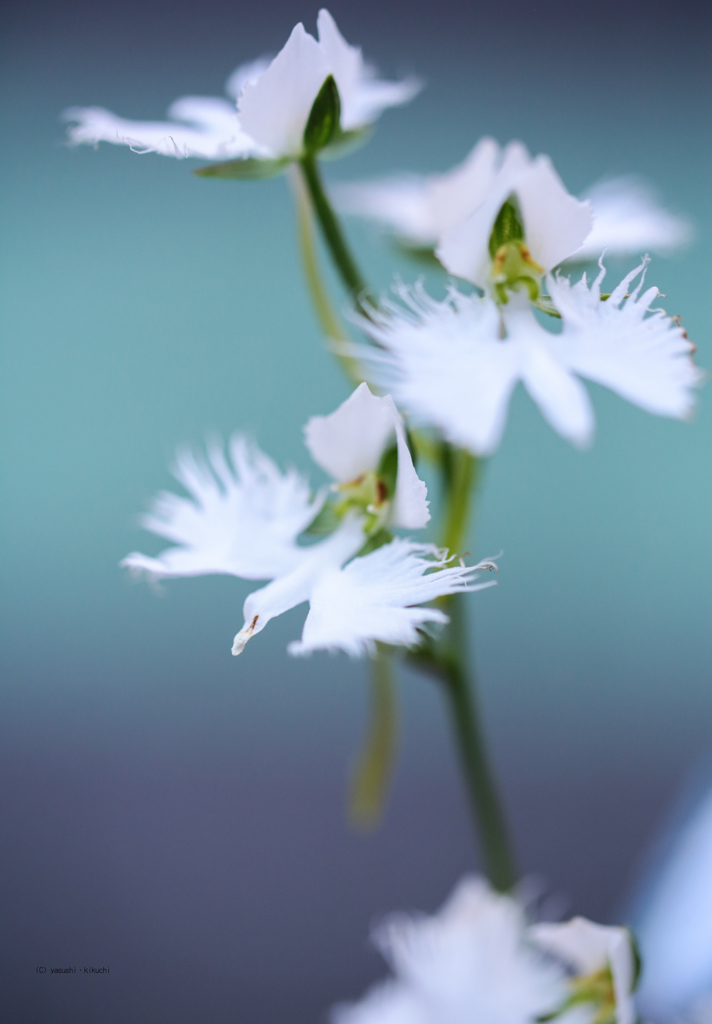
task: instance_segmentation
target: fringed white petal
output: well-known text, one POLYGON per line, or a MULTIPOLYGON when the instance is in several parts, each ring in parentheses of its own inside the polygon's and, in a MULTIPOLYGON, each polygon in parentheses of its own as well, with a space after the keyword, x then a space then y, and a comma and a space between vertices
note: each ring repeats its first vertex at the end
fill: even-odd
POLYGON ((320 649, 344 651, 355 658, 373 651, 376 641, 399 646, 415 646, 419 641, 419 631, 425 624, 447 622, 447 616, 437 608, 416 607, 443 595, 480 589, 492 583, 473 583, 479 569, 494 567, 492 562, 484 562, 472 567, 454 565, 432 546, 413 543, 408 540, 397 539, 363 557, 355 558, 342 569, 325 571, 317 580, 310 598, 310 610, 305 623, 301 640, 289 645, 289 653, 301 655, 320 649))
POLYGON ((417 286, 412 291, 402 287, 397 292, 406 307, 387 302, 376 312, 358 321, 360 328, 375 341, 378 347, 354 346, 347 351, 360 360, 369 379, 392 395, 397 405, 406 411, 417 425, 434 427, 453 443, 466 448, 478 455, 489 455, 497 448, 505 425, 510 395, 521 376, 520 353, 517 348, 500 340, 500 317, 498 307, 490 300, 464 296, 453 289, 444 301, 436 302, 417 286))
POLYGON ((63 115, 66 121, 75 122, 67 129, 70 143, 97 145, 101 141, 127 146, 137 153, 156 153, 177 158, 200 158, 210 160, 219 160, 243 157, 255 154, 259 148, 242 130, 235 110, 227 100, 211 97, 184 97, 174 102, 168 115, 179 120, 172 122, 141 122, 120 118, 109 111, 98 107, 67 109, 63 115))
POLYGON ((560 335, 549 335, 548 349, 560 363, 580 375, 605 386, 651 413, 682 419, 691 413, 694 403, 694 390, 704 378, 690 357, 694 349, 679 323, 652 305, 660 295, 656 287, 642 291, 646 260, 638 268, 627 275, 606 301, 600 301, 600 287, 603 271, 589 288, 585 276, 575 284, 564 278, 549 278, 548 285, 553 300, 562 317, 563 329, 560 335), (639 274, 639 284, 626 299, 628 289, 639 274))
POLYGON ((179 454, 175 475, 188 492, 189 498, 170 493, 160 494, 141 524, 147 529, 174 542, 177 546, 166 549, 156 559, 135 553, 125 558, 121 565, 159 577, 190 576, 217 573, 231 574, 248 579, 271 579, 290 572, 301 564, 308 549, 298 546, 296 539, 318 512, 325 495, 311 497, 307 481, 293 469, 283 474, 271 459, 240 436, 235 436, 230 443, 230 460, 226 459, 222 447, 214 444, 209 447, 207 462, 185 451, 179 454))

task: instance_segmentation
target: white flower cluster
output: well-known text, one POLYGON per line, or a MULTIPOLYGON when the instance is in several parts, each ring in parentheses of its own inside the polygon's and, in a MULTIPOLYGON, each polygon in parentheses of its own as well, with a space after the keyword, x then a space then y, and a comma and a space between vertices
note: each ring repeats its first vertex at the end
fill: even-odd
POLYGON ((305 479, 293 469, 283 474, 271 459, 241 436, 233 437, 227 459, 221 445, 210 445, 207 461, 198 461, 188 452, 179 453, 176 476, 191 497, 162 493, 142 525, 176 544, 154 558, 135 552, 122 561, 125 567, 155 579, 225 573, 249 580, 271 580, 266 586, 250 594, 243 605, 244 625, 233 640, 233 654, 240 654, 251 637, 262 630, 272 618, 306 601, 310 604, 301 639, 290 644, 289 653, 303 655, 318 649, 343 650, 356 657, 372 652, 375 642, 410 647, 419 643, 419 630, 430 623, 445 623, 448 617, 437 607, 417 607, 448 594, 481 589, 492 583, 474 583, 478 570, 495 568, 491 559, 466 568, 432 545, 396 538, 356 558, 375 532, 394 527, 421 529, 429 520, 426 486, 417 476, 406 440, 403 423, 390 396, 374 397, 364 382, 331 416, 312 418, 305 427, 305 441, 314 461, 334 479, 333 487, 312 495, 305 479), (332 529, 325 538, 308 543, 308 529, 328 509, 332 529), (384 461, 396 464, 394 473, 384 461))
POLYGON ((568 1024, 634 1024, 636 1017, 633 995, 637 982, 637 957, 630 934, 625 928, 602 926, 580 917, 561 924, 529 924, 524 906, 514 897, 493 892, 481 877, 464 878, 441 910, 433 916, 392 916, 375 930, 373 939, 393 970, 393 977, 371 989, 360 1002, 334 1008, 331 1024, 494 1024, 529 1024, 555 1020, 568 1024))

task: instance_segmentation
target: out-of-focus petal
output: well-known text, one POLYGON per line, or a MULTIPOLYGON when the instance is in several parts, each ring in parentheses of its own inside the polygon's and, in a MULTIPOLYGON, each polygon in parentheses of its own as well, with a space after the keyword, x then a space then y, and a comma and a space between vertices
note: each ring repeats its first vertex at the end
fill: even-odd
POLYGON ((256 81, 268 68, 273 58, 271 56, 258 58, 240 65, 230 74, 225 84, 225 93, 235 101, 237 101, 245 87, 248 83, 256 81))
POLYGON ((590 202, 593 214, 593 226, 583 245, 573 255, 572 260, 598 259, 604 250, 608 255, 623 256, 653 252, 665 254, 688 244, 693 236, 690 222, 665 209, 659 202, 653 189, 645 181, 633 176, 605 180, 591 188, 583 197, 590 202))
POLYGON ((212 117, 211 125, 204 120, 193 125, 168 122, 142 122, 123 119, 102 108, 71 108, 62 115, 67 121, 76 122, 67 129, 70 142, 77 144, 97 144, 102 141, 127 146, 138 153, 156 153, 177 158, 228 159, 246 156, 256 152, 256 145, 241 129, 235 113, 231 110, 231 121, 221 115, 228 102, 217 98, 188 97, 176 102, 171 109, 174 117, 176 109, 189 109, 194 116, 197 112, 199 103, 201 118, 212 117))
POLYGON ((149 514, 141 520, 145 528, 174 542, 176 546, 167 549, 154 559, 134 552, 122 561, 122 566, 160 578, 221 573, 249 579, 269 579, 288 573, 301 564, 306 550, 295 543, 297 538, 314 518, 323 502, 323 495, 312 499, 306 480, 292 469, 283 474, 270 458, 239 435, 232 439, 230 463, 218 445, 211 446, 207 461, 197 459, 187 451, 179 454, 175 475, 188 492, 189 498, 166 492, 157 497, 149 514))

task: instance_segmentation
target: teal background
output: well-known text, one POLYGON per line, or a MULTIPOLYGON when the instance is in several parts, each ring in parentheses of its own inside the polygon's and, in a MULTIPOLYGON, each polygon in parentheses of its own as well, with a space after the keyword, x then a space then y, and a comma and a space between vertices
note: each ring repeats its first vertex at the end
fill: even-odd
MULTIPOLYGON (((279 48, 299 17, 312 30, 316 9, 285 2, 251 6, 163 4, 38 4, 9 7, 3 32, 2 295, 4 338, 0 405, 3 439, 3 869, 7 1021, 320 1020, 331 1002, 356 995, 384 970, 365 942, 371 921, 393 908, 434 909, 475 857, 439 696, 425 679, 402 673, 402 749, 386 823, 375 836, 356 836, 344 823, 343 794, 365 716, 364 668, 340 656, 291 661, 284 646, 301 628, 303 609, 277 620, 235 661, 229 651, 248 584, 226 579, 176 581, 157 596, 118 571, 127 551, 160 549, 136 524, 153 493, 172 484, 168 469, 176 445, 245 429, 275 458, 314 474, 300 438, 307 416, 332 410, 349 390, 323 349, 302 285, 285 180, 251 184, 198 181, 193 165, 113 147, 68 149, 57 115, 70 104, 104 105, 129 118, 160 118, 173 98, 188 93, 218 94, 235 63, 279 48), (110 966, 104 978, 37 976, 36 965, 110 966)), ((592 387, 599 425, 595 448, 582 455, 555 436, 523 393, 516 393, 502 450, 489 463, 471 550, 477 557, 503 551, 498 588, 472 597, 484 710, 523 868, 541 878, 566 908, 607 920, 626 896, 648 843, 683 778, 712 745, 710 582, 712 571, 712 421, 705 392, 691 425, 653 418, 592 387)), ((484 132, 550 154, 571 191, 580 191, 603 175, 639 172, 655 183, 670 206, 695 220, 695 243, 676 258, 653 260, 649 274, 698 346, 699 365, 710 366, 709 14, 701 3, 567 5, 515 3, 466 10, 449 0, 438 4, 332 5, 342 30, 391 76, 416 71, 428 84, 411 106, 385 115, 368 147, 327 170, 332 181, 398 170, 440 170, 457 163, 484 132)), ((385 289, 395 268, 412 280, 418 269, 399 261, 370 229, 352 222, 348 232, 371 281, 385 289)), ((610 262, 612 282, 633 264, 610 262)))

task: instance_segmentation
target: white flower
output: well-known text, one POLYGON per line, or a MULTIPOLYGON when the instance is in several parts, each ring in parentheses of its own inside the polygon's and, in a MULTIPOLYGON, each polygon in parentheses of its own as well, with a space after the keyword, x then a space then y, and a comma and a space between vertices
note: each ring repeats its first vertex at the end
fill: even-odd
POLYGON ((364 62, 360 49, 346 44, 328 10, 320 10, 317 21, 318 41, 308 34, 300 22, 281 51, 272 61, 256 61, 237 69, 228 80, 226 90, 238 105, 219 98, 187 97, 177 101, 169 110, 169 116, 187 124, 128 121, 100 108, 71 108, 64 117, 77 123, 68 130, 71 142, 95 144, 102 141, 124 144, 140 152, 157 152, 164 155, 222 160, 253 156, 272 159, 297 158, 301 155, 304 131, 314 101, 328 75, 333 75, 339 91, 341 106, 340 130, 347 132, 363 128, 375 121, 384 109, 408 102, 421 87, 414 78, 395 83, 376 79, 374 70, 364 62))
POLYGON ((229 460, 217 444, 210 445, 206 463, 183 451, 175 474, 190 496, 160 495, 142 525, 175 544, 154 558, 136 552, 124 559, 122 565, 155 578, 219 574, 272 581, 246 598, 243 610, 245 623, 233 642, 234 655, 275 616, 308 600, 313 602, 301 643, 293 646, 293 653, 340 648, 355 656, 372 650, 375 641, 409 645, 417 642, 417 629, 425 623, 447 621, 441 610, 410 607, 456 591, 480 589, 471 582, 478 567, 456 567, 433 548, 398 540, 342 568, 364 545, 368 535, 387 526, 424 526, 429 517, 425 485, 417 477, 406 441, 403 424, 390 396, 376 398, 363 383, 331 416, 311 418, 305 430, 307 444, 316 461, 335 477, 338 501, 333 512, 332 533, 316 543, 300 543, 300 537, 324 508, 327 492, 311 497, 306 480, 293 469, 283 474, 267 456, 238 436, 231 441, 229 460), (390 461, 392 476, 380 477, 384 457, 390 461))
POLYGON ((335 1008, 332 1018, 333 1024, 510 1024, 533 1024, 537 1017, 557 1006, 566 994, 564 974, 555 963, 549 962, 527 942, 525 913, 513 897, 494 893, 482 878, 469 878, 462 881, 443 908, 431 917, 396 916, 386 921, 376 932, 374 939, 393 969, 395 978, 373 988, 360 1003, 335 1008))
MULTIPOLYGON (((493 139, 485 137, 476 144, 463 162, 446 173, 426 175, 403 175, 371 181, 338 185, 332 190, 336 203, 342 212, 369 218, 387 227, 405 244, 412 247, 433 248, 447 231, 471 215, 480 205, 496 182, 500 165, 506 167, 511 152, 516 154, 521 148, 518 143, 512 143, 502 151, 493 139)), ((592 227, 584 242, 569 258, 578 261, 598 258, 604 250, 610 255, 629 255, 647 252, 668 252, 687 243, 691 233, 689 224, 662 208, 648 184, 636 177, 621 177, 598 183, 580 198, 590 206, 593 217, 592 227)))
POLYGON ((427 623, 446 623, 449 619, 440 609, 414 607, 447 594, 482 589, 493 584, 485 583, 475 585, 471 582, 478 570, 496 568, 490 559, 468 568, 450 564, 451 560, 431 545, 416 544, 408 540, 396 539, 363 557, 354 558, 342 569, 334 567, 321 573, 309 596, 310 608, 300 641, 291 643, 288 648, 291 654, 306 654, 318 649, 343 650, 354 657, 373 652, 375 641, 397 646, 415 646, 419 641, 418 631, 427 623))
POLYGON ((605 302, 599 298, 604 269, 589 288, 585 275, 573 286, 568 280, 550 275, 546 280, 555 306, 561 314, 562 332, 554 334, 539 323, 527 298, 515 292, 506 306, 498 306, 490 297, 466 296, 452 287, 442 303, 431 299, 421 287, 396 289, 405 307, 387 301, 368 318, 358 318, 359 325, 379 347, 353 346, 344 349, 361 360, 371 380, 391 393, 397 403, 416 423, 437 428, 447 439, 481 456, 493 453, 503 434, 510 395, 520 380, 551 425, 572 443, 582 446, 591 442, 595 421, 590 401, 577 375, 600 383, 650 412, 676 418, 685 418, 693 407, 693 388, 701 382, 701 374, 690 358, 693 347, 676 321, 651 305, 660 293, 654 287, 642 292, 644 263, 625 277, 605 302), (640 281, 632 294, 626 296, 630 284, 641 273, 640 281))
POLYGON ((471 213, 439 234, 436 255, 451 274, 469 281, 486 291, 491 285, 492 256, 489 249, 490 239, 498 215, 504 203, 514 196, 524 232, 524 240, 530 256, 543 271, 551 270, 580 248, 592 228, 592 213, 589 206, 569 194, 547 156, 540 155, 532 159, 523 145, 513 142, 503 152, 496 173, 481 200, 471 213))
POLYGON ((560 959, 574 974, 572 989, 579 998, 586 993, 591 994, 589 1020, 607 1021, 614 1018, 617 1024, 634 1024, 636 1017, 633 993, 637 980, 637 965, 630 932, 624 927, 598 925, 580 916, 565 923, 544 923, 531 926, 527 935, 538 947, 560 959))
POLYGON ((306 446, 315 462, 340 484, 347 485, 378 469, 383 454, 394 443, 397 448, 397 474, 394 494, 387 522, 390 526, 416 529, 424 527, 430 519, 426 485, 417 476, 406 438, 402 419, 391 396, 377 397, 372 395, 366 383, 362 383, 332 415, 311 417, 304 429, 306 446))

